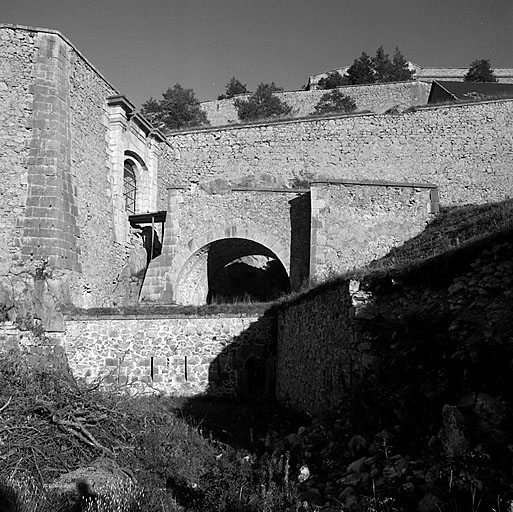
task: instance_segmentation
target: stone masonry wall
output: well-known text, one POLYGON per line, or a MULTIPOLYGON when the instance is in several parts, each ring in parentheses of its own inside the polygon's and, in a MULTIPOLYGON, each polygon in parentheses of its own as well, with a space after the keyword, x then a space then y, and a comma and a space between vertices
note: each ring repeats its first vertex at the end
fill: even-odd
POLYGON ((73 186, 71 172, 71 133, 70 120, 69 47, 58 34, 37 32, 35 38, 37 50, 33 71, 33 80, 29 89, 33 92, 32 136, 28 164, 28 193, 25 212, 22 251, 25 261, 47 259, 53 267, 67 270, 80 271, 78 240, 79 233, 77 223, 76 190, 73 186))
POLYGON ((332 182, 330 183, 312 183, 312 240, 310 276, 322 280, 347 270, 362 266, 387 254, 391 248, 399 245, 412 238, 424 229, 432 214, 438 212, 438 205, 436 199, 437 191, 434 186, 415 184, 411 185, 373 182, 365 184, 346 182, 332 182))
MULTIPOLYGON (((34 269, 46 265, 40 261, 48 261, 56 279, 61 281, 56 299, 70 301, 79 306, 110 305, 114 287, 127 259, 132 240, 128 237, 122 244, 114 242, 112 186, 112 157, 108 136, 109 128, 106 99, 118 93, 63 35, 51 30, 0 24, 0 106, 3 173, 0 178, 2 201, 0 208, 0 242, 6 250, 0 251, 0 276, 6 276, 7 289, 20 280, 19 289, 33 279, 34 269)), ((0 291, 1 302, 19 301, 19 293, 0 291)), ((157 145, 143 137, 142 145, 157 145)))
POLYGON ((360 353, 352 321, 351 299, 349 291, 349 283, 345 282, 324 292, 304 295, 297 300, 286 303, 278 312, 277 368, 277 396, 279 400, 296 408, 313 413, 329 408, 341 400, 344 394, 353 382, 353 376, 361 365, 366 363, 364 355, 360 353))
POLYGON ((459 357, 472 357, 472 345, 496 347, 502 343, 509 343, 511 337, 510 320, 513 303, 513 240, 511 231, 458 249, 401 274, 363 278, 359 281, 340 280, 317 288, 302 296, 281 305, 278 313, 277 394, 280 400, 296 408, 314 413, 329 411, 344 399, 344 394, 368 371, 378 370, 379 359, 377 355, 388 345, 392 351, 397 344, 398 329, 402 329, 405 342, 412 351, 416 342, 415 324, 410 324, 404 319, 411 318, 418 322, 430 321, 441 329, 438 335, 445 338, 449 359, 455 350, 460 350, 459 357))
MULTIPOLYGON (((408 82, 398 82, 382 84, 373 84, 346 86, 338 88, 343 94, 351 97, 356 103, 359 111, 369 111, 377 113, 383 113, 392 108, 397 107, 402 110, 411 106, 426 105, 429 94, 431 83, 415 81, 408 82)), ((316 105, 320 99, 327 91, 323 90, 310 90, 308 91, 286 91, 275 93, 278 97, 292 107, 292 116, 297 117, 304 117, 313 113, 316 105)), ((211 126, 218 126, 240 122, 234 103, 237 98, 232 98, 221 100, 214 100, 201 103, 201 107, 206 113, 211 126)), ((239 99, 245 99, 250 95, 239 95, 239 99)))
POLYGON ((439 186, 441 205, 476 203, 502 200, 513 192, 513 131, 510 121, 513 111, 513 100, 499 101, 429 108, 397 115, 360 115, 301 121, 294 121, 173 134, 168 136, 171 154, 175 161, 167 181, 178 183, 194 182, 222 178, 234 185, 244 182, 262 183, 272 177, 276 186, 308 180, 348 179, 353 180, 385 180, 399 182, 427 182, 439 186))
MULTIPOLYGON (((207 267, 209 259, 209 244, 222 239, 232 240, 234 255, 232 259, 252 254, 261 254, 272 257, 272 253, 279 259, 289 274, 295 287, 303 278, 308 260, 308 240, 303 245, 299 239, 310 234, 300 229, 296 220, 292 221, 291 214, 292 201, 305 193, 299 190, 267 189, 231 189, 225 180, 214 180, 186 188, 170 189, 170 193, 162 254, 150 264, 141 295, 142 300, 177 301, 184 304, 204 304, 207 296, 207 267), (292 269, 290 246, 293 238, 296 250, 292 269), (261 245, 252 252, 247 241, 261 245), (169 295, 163 296, 166 281, 171 291, 169 295), (243 248, 240 243, 247 243, 243 248)), ((297 207, 293 206, 297 219, 299 214, 296 210, 307 210, 302 219, 308 218, 309 204, 303 204, 297 207)))
POLYGON ((127 256, 127 246, 114 242, 111 162, 107 140, 108 135, 106 98, 117 93, 77 52, 71 50, 70 61, 71 168, 78 214, 77 221, 80 232, 80 260, 82 268, 82 274, 75 274, 71 284, 73 302, 79 306, 88 307, 109 305, 114 284, 122 268, 127 256))
POLYGON ((239 391, 244 392, 247 384, 244 366, 247 360, 252 357, 264 360, 269 357, 268 347, 274 336, 274 319, 270 317, 225 316, 205 317, 164 317, 156 315, 129 316, 112 316, 67 318, 66 331, 62 333, 51 333, 39 339, 28 332, 20 332, 12 323, 0 323, 0 346, 2 350, 18 348, 35 358, 53 353, 59 355, 65 354, 74 376, 89 383, 101 381, 104 386, 127 386, 186 396, 207 392, 215 394, 233 394, 239 391))
POLYGON ((27 180, 29 149, 32 133, 32 113, 33 93, 30 89, 32 78, 32 66, 37 52, 34 40, 34 34, 25 32, 18 33, 11 29, 1 28, 0 33, 0 143, 2 147, 0 181, 0 245, 3 249, 0 253, 0 278, 7 275, 14 261, 19 261, 20 253, 20 241, 22 234, 22 220, 24 216, 27 193, 27 180))

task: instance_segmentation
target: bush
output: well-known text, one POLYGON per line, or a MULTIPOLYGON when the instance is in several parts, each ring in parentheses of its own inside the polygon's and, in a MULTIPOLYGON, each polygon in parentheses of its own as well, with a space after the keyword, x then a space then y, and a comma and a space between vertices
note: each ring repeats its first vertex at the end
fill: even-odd
POLYGON ((335 89, 324 94, 316 105, 312 115, 335 113, 347 113, 355 111, 357 106, 354 100, 350 97, 337 90, 335 89))
POLYGON ((256 91, 246 100, 239 99, 235 100, 234 105, 237 110, 240 120, 247 121, 274 117, 291 114, 292 108, 288 104, 277 97, 274 93, 284 89, 277 87, 274 82, 268 84, 260 83, 256 91))

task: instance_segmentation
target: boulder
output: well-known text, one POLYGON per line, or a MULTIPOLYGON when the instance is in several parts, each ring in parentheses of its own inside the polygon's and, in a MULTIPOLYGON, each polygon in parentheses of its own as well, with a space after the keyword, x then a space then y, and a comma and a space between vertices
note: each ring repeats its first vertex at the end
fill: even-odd
POLYGON ((66 500, 78 502, 84 498, 103 496, 114 497, 120 498, 125 495, 130 496, 136 484, 133 476, 121 468, 115 461, 105 458, 99 458, 94 461, 88 466, 79 468, 76 470, 62 475, 56 480, 48 486, 49 495, 53 497, 53 501, 59 501, 63 496, 66 500))

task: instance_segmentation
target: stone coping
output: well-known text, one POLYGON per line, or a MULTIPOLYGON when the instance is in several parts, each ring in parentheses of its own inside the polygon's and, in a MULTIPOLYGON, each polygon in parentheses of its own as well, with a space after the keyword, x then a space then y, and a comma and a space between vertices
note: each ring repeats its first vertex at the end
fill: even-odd
MULTIPOLYGON (((293 188, 295 189, 287 188, 259 187, 230 187, 226 189, 232 192, 251 192, 274 193, 307 193, 311 190, 308 188, 293 188)), ((167 190, 185 190, 191 187, 188 185, 175 185, 171 186, 167 186, 167 190)))
POLYGON ((373 186, 391 187, 414 188, 422 188, 435 189, 439 187, 435 184, 428 183, 404 182, 395 182, 376 180, 345 180, 343 179, 339 180, 333 179, 335 180, 316 180, 311 182, 311 186, 314 186, 328 184, 340 185, 373 186))
MULTIPOLYGON (((352 119, 362 117, 393 117, 391 114, 370 112, 360 112, 362 113, 343 114, 314 117, 303 117, 281 120, 274 120, 244 124, 233 124, 221 126, 197 128, 189 130, 164 132, 164 134, 168 139, 175 136, 192 135, 196 134, 249 129, 258 128, 264 128, 276 125, 284 125, 315 122, 320 122, 343 119, 352 119)), ((505 99, 499 99, 479 101, 461 102, 450 104, 424 105, 417 105, 410 108, 412 109, 393 115, 405 115, 426 110, 435 110, 478 106, 487 104, 513 102, 513 98, 507 98, 505 99)))
POLYGON ((178 314, 162 313, 140 314, 97 314, 93 315, 81 314, 64 314, 65 321, 104 321, 119 320, 124 321, 137 320, 159 320, 192 319, 206 319, 204 320, 220 318, 258 318, 262 317, 264 312, 258 313, 253 312, 249 313, 223 313, 201 314, 178 314))

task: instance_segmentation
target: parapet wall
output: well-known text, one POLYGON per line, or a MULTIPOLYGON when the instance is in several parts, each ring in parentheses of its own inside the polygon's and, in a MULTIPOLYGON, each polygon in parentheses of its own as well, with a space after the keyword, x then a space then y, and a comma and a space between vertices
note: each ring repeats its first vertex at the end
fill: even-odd
POLYGON ((448 205, 499 201, 513 193, 513 134, 510 123, 513 112, 513 100, 498 101, 428 108, 398 115, 361 115, 254 125, 183 133, 169 135, 170 149, 174 164, 166 180, 177 183, 200 182, 216 177, 225 179, 234 186, 242 183, 260 185, 273 181, 273 186, 285 186, 295 182, 338 179, 359 180, 384 180, 398 182, 424 182, 439 186, 441 205, 448 205))
MULTIPOLYGON (((431 85, 426 82, 410 81, 408 82, 400 82, 346 86, 338 88, 340 92, 352 98, 355 102, 359 111, 369 111, 377 113, 383 113, 390 109, 395 107, 402 110, 411 106, 426 105, 431 85)), ((315 107, 323 95, 330 91, 322 90, 309 90, 307 91, 285 91, 275 93, 280 99, 292 107, 292 117, 307 117, 315 111, 315 107)), ((202 102, 201 107, 206 113, 211 126, 219 126, 236 123, 240 123, 234 103, 236 99, 247 99, 250 95, 240 95, 235 98, 202 102)))

